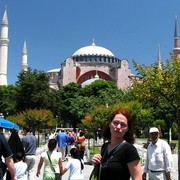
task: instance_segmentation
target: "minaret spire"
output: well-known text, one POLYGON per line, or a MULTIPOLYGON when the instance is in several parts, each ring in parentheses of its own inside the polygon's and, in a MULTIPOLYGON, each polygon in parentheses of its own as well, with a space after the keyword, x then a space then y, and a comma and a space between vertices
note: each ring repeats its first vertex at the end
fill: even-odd
POLYGON ((174 38, 174 47, 173 52, 175 56, 180 57, 180 38, 178 28, 178 19, 176 15, 175 21, 175 25, 174 38))
POLYGON ((7 69, 8 53, 8 45, 9 41, 8 36, 8 22, 7 9, 6 7, 4 13, 1 24, 0 37, 0 85, 7 85, 7 69))
POLYGON ((178 20, 176 15, 175 20, 175 28, 174 37, 179 37, 178 26, 178 20))
POLYGON ((94 37, 92 41, 92 46, 95 46, 95 42, 94 37))
POLYGON ((21 71, 27 71, 28 67, 27 61, 28 57, 27 50, 26 40, 24 40, 24 43, 22 51, 22 60, 21 67, 21 71))
POLYGON ((162 63, 160 49, 160 44, 158 47, 158 63, 159 69, 162 69, 162 63))
POLYGON ((7 12, 7 8, 6 6, 5 11, 2 19, 2 23, 0 24, 4 25, 8 25, 8 21, 7 12))

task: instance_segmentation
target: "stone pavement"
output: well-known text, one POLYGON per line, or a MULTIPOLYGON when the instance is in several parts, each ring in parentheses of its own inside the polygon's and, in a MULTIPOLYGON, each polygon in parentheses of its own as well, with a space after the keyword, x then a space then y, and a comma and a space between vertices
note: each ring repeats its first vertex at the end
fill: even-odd
MULTIPOLYGON (((172 180, 178 180, 178 156, 177 154, 173 154, 174 166, 174 172, 172 172, 171 177, 172 175, 172 180)), ((143 143, 141 142, 137 142, 136 141, 135 146, 137 149, 139 153, 139 154, 142 158, 142 160, 144 156, 145 158, 146 151, 147 150, 143 148, 143 143)), ((91 172, 93 168, 93 166, 91 165, 89 165, 85 163, 84 172, 84 180, 88 180, 91 172)), ((46 147, 40 147, 42 148, 38 148, 37 151, 36 162, 35 173, 36 175, 37 168, 38 163, 40 158, 40 154, 48 148, 46 147)), ((34 180, 42 180, 43 168, 42 166, 41 172, 41 176, 39 177, 34 176, 34 180)), ((68 171, 63 175, 62 180, 68 180, 69 171, 68 171)), ((84 161, 87 162, 88 160, 86 159, 88 159, 85 155, 84 161)), ((63 162, 63 164, 64 166, 66 162, 63 162)), ((142 167, 143 169, 143 166, 142 167)))

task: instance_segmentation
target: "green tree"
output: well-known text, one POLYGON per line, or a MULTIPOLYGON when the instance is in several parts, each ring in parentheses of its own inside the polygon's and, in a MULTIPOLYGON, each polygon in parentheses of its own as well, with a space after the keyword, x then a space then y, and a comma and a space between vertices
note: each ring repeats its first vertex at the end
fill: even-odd
POLYGON ((26 110, 19 113, 17 115, 9 116, 8 119, 15 123, 16 123, 22 127, 25 125, 27 125, 32 128, 30 129, 36 130, 50 128, 55 127, 55 120, 53 115, 51 111, 50 110, 42 109, 28 109, 30 110, 26 110))
POLYGON ((125 108, 129 110, 131 114, 132 120, 134 127, 135 132, 138 137, 140 136, 140 133, 143 128, 147 127, 147 123, 150 123, 152 118, 152 116, 151 109, 144 109, 141 102, 136 101, 131 101, 127 102, 123 102, 115 104, 112 105, 107 107, 103 105, 99 105, 92 108, 88 115, 90 118, 88 119, 86 118, 82 120, 82 122, 86 128, 92 131, 95 129, 99 128, 104 129, 108 124, 108 120, 110 113, 119 108, 125 108))
POLYGON ((38 146, 39 144, 39 133, 40 129, 45 129, 55 127, 55 120, 51 111, 44 109, 40 109, 38 110, 34 109, 30 109, 25 111, 24 111, 15 116, 11 116, 7 118, 14 122, 15 122, 21 126, 27 125, 31 128, 34 135, 36 130, 38 131, 38 146))
POLYGON ((16 83, 17 89, 17 93, 15 97, 15 99, 17 103, 17 111, 22 111, 28 109, 46 109, 48 106, 50 98, 50 91, 48 82, 49 78, 45 72, 41 71, 28 69, 28 71, 23 71, 19 74, 18 79, 18 80, 16 83))
POLYGON ((59 90, 57 91, 57 95, 56 99, 58 100, 57 105, 57 116, 64 121, 63 123, 65 126, 68 122, 70 124, 75 128, 80 121, 81 120, 79 116, 79 111, 81 111, 79 107, 77 106, 79 105, 78 102, 76 99, 80 96, 81 92, 81 87, 79 84, 73 83, 71 83, 63 87, 59 90), (75 102, 76 100, 77 102, 75 102))
POLYGON ((85 96, 85 97, 80 95, 76 98, 71 99, 71 105, 69 111, 69 112, 75 117, 73 118, 77 120, 75 122, 74 120, 69 123, 74 124, 73 128, 74 127, 76 126, 80 127, 81 125, 81 121, 89 111, 89 110, 94 103, 93 99, 90 98, 85 96))
POLYGON ((171 128, 173 122, 176 122, 178 126, 178 137, 179 141, 178 152, 178 160, 179 178, 180 176, 180 90, 179 92, 180 86, 180 59, 176 57, 171 57, 171 59, 166 61, 166 64, 162 64, 162 68, 159 68, 158 63, 156 63, 150 66, 140 65, 139 65, 134 61, 133 63, 138 73, 142 78, 141 82, 135 81, 134 80, 133 85, 132 89, 136 95, 137 98, 142 101, 148 101, 154 109, 154 116, 158 116, 162 118, 165 122, 167 127, 171 128))
POLYGON ((15 114, 16 112, 16 102, 14 96, 15 98, 16 91, 16 87, 11 85, 7 86, 0 86, 0 95, 1 93, 0 100, 0 114, 1 112, 4 116, 5 117, 9 115, 15 114))
MULTIPOLYGON (((138 138, 141 134, 141 130, 147 129, 145 128, 151 125, 153 117, 152 110, 151 108, 145 108, 142 103, 136 100, 137 101, 120 102, 122 103, 115 104, 113 109, 121 108, 125 108, 129 110, 130 112, 133 124, 135 133, 138 138)), ((145 136, 147 136, 146 133, 145 136)))
POLYGON ((97 80, 91 84, 87 86, 83 89, 83 95, 87 96, 94 99, 95 104, 98 105, 104 105, 109 106, 109 105, 117 103, 122 101, 123 97, 123 92, 120 90, 118 88, 114 82, 101 80, 97 80))
POLYGON ((78 84, 74 83, 71 83, 61 88, 57 93, 56 99, 58 99, 57 112, 58 116, 62 119, 64 120, 64 124, 69 123, 75 127, 80 123, 81 123, 81 121, 95 106, 100 105, 104 105, 108 106, 110 105, 121 101, 123 96, 123 92, 119 90, 115 84, 115 83, 107 81, 102 80, 98 80, 83 88, 78 84))
POLYGON ((90 120, 84 119, 83 122, 85 126, 93 132, 94 130, 99 128, 104 129, 105 125, 107 125, 108 119, 110 112, 112 112, 111 106, 107 107, 104 105, 100 105, 98 106, 94 106, 96 107, 92 108, 90 114, 89 112, 90 120))

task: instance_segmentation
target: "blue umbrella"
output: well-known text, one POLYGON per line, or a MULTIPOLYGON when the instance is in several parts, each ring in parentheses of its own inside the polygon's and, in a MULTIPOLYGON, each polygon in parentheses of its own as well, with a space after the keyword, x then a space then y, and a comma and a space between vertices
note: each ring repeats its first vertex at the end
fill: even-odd
POLYGON ((19 130, 19 126, 16 124, 15 124, 12 122, 3 118, 0 118, 0 127, 8 129, 12 129, 19 130))

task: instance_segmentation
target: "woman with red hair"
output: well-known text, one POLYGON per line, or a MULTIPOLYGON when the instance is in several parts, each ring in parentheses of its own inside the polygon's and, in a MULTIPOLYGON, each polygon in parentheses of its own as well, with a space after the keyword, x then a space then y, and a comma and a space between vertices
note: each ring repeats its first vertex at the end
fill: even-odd
POLYGON ((108 122, 104 132, 103 133, 104 140, 105 140, 109 141, 102 146, 101 154, 97 154, 93 156, 92 161, 94 165, 101 164, 99 179, 100 180, 110 180, 108 179, 118 180, 122 179, 123 180, 129 180, 131 176, 132 180, 141 180, 142 178, 142 172, 140 162, 140 158, 136 149, 133 145, 134 141, 134 134, 133 127, 130 114, 128 110, 120 108, 115 111, 111 114, 108 122))

